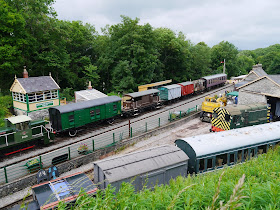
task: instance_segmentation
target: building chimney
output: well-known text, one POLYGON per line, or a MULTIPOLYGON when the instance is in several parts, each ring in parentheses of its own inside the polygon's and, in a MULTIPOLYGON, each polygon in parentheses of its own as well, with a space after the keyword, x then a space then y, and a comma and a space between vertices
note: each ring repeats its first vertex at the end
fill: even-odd
POLYGON ((89 81, 88 90, 92 90, 91 81, 89 81))
POLYGON ((24 66, 23 77, 24 78, 28 78, 28 73, 26 69, 26 66, 24 66))

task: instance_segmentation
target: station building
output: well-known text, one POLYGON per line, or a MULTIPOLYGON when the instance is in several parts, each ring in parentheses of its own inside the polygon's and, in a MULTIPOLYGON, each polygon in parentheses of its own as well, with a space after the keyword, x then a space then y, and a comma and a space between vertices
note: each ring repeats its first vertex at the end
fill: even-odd
POLYGON ((13 99, 13 107, 16 114, 19 115, 25 114, 26 115, 30 115, 30 113, 41 110, 47 109, 54 106, 60 105, 60 97, 59 92, 60 88, 51 76, 51 75, 47 76, 33 77, 28 77, 28 73, 24 67, 23 78, 15 78, 15 79, 10 89, 13 99))
POLYGON ((262 64, 258 64, 253 66, 253 68, 247 76, 240 82, 236 88, 239 91, 238 104, 243 105, 259 103, 267 103, 271 108, 271 114, 274 119, 280 119, 280 75, 268 75, 262 68, 262 64))

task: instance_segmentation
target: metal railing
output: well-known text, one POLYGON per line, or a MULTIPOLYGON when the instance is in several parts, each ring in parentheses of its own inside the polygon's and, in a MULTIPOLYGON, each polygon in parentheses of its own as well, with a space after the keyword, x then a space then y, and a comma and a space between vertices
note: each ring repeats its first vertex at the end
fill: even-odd
POLYGON ((15 180, 25 176, 31 173, 37 172, 40 168, 47 168, 51 166, 77 157, 94 151, 102 148, 109 147, 115 144, 120 141, 124 140, 160 127, 166 125, 175 120, 181 119, 190 115, 191 113, 196 112, 201 108, 196 105, 191 108, 187 108, 186 106, 182 106, 176 110, 163 112, 155 116, 138 121, 116 129, 90 138, 78 143, 75 143, 70 146, 58 149, 41 155, 34 158, 4 167, 0 169, 0 184, 4 184, 15 180))

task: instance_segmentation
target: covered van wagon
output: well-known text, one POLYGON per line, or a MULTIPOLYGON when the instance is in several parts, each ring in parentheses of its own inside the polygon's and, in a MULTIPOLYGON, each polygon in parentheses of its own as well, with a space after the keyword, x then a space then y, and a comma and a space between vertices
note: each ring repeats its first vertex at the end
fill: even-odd
POLYGON ((182 96, 186 96, 194 93, 194 86, 193 82, 182 82, 184 83, 179 83, 177 84, 181 86, 181 94, 182 96))
POLYGON ((174 85, 163 86, 158 88, 159 91, 160 89, 160 99, 165 101, 169 101, 174 99, 182 97, 181 96, 181 86, 176 84, 172 84, 174 85))
POLYGON ((185 176, 187 173, 188 157, 183 151, 176 147, 171 145, 164 145, 137 152, 132 153, 121 156, 98 161, 93 163, 94 165, 94 180, 98 185, 99 189, 104 189, 110 184, 115 187, 117 191, 120 189, 122 182, 131 182, 134 178, 133 184, 136 190, 141 190, 146 183, 146 187, 152 187, 157 184, 159 185, 164 184, 168 184, 171 178, 175 178, 180 175, 185 176))

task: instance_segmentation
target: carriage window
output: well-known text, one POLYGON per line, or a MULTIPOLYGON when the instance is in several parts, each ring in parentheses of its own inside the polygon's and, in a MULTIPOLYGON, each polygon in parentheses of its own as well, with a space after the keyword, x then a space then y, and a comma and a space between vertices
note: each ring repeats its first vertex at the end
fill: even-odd
POLYGON ((96 115, 100 115, 100 109, 96 109, 96 115))
POLYGON ((242 162, 242 150, 240 150, 238 151, 237 162, 242 162))
POLYGON ((74 120, 74 115, 69 115, 69 122, 73 122, 74 120))
POLYGON ((244 151, 244 160, 250 159, 249 158, 249 151, 250 150, 246 149, 244 151))
POLYGON ((94 117, 95 113, 95 111, 93 110, 90 111, 90 116, 93 117, 94 117))
POLYGON ((204 159, 200 159, 199 162, 199 171, 203 171, 205 168, 204 163, 204 159))
POLYGON ((234 159, 235 154, 233 153, 234 154, 230 154, 229 161, 230 163, 234 163, 235 161, 235 157, 234 159))
POLYGON ((220 154, 222 155, 217 155, 216 158, 216 167, 219 167, 223 165, 227 164, 227 155, 225 154, 220 154))
POLYGON ((115 103, 113 106, 113 111, 117 111, 117 105, 115 103))
POLYGON ((258 149, 258 154, 262 154, 267 152, 267 145, 261 145, 263 146, 259 146, 258 149))
POLYGON ((211 158, 209 159, 207 159, 207 169, 209 169, 213 168, 213 159, 211 158))
POLYGON ((254 157, 256 155, 255 150, 255 148, 252 148, 251 151, 250 157, 254 157))

